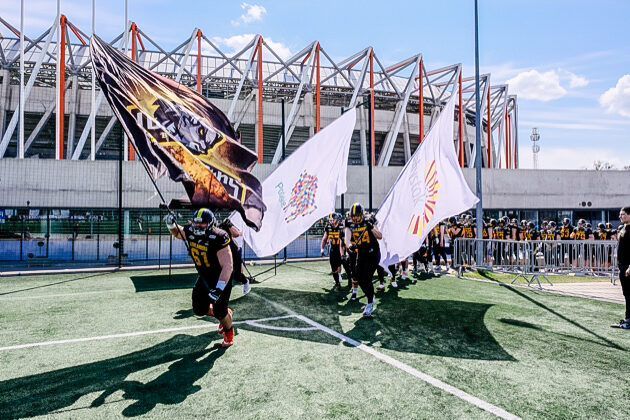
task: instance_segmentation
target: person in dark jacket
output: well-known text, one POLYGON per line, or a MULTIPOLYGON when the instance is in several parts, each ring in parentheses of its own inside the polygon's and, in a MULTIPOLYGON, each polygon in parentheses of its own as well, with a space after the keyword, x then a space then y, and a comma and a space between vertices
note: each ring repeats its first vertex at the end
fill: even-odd
POLYGON ((610 326, 617 328, 630 329, 630 206, 621 208, 619 215, 622 226, 618 234, 618 261, 620 282, 625 300, 625 318, 618 323, 610 326))

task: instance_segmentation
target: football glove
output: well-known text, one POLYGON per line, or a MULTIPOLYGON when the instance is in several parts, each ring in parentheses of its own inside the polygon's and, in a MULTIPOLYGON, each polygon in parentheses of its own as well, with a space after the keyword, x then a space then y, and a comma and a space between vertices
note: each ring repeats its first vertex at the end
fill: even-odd
POLYGON ((352 252, 356 252, 357 250, 357 245, 355 244, 351 244, 350 248, 348 249, 352 252))
POLYGON ((366 222, 366 226, 368 230, 372 230, 374 226, 374 224, 371 220, 367 220, 366 222))
POLYGON ((322 257, 323 256, 324 256, 325 251, 324 248, 321 248, 321 253, 320 251, 322 257))
POLYGON ((217 288, 214 288, 209 291, 208 296, 211 304, 214 304, 219 298, 221 294, 222 290, 221 290, 217 288))
POLYGON ((175 228, 176 226, 176 219, 174 215, 175 214, 170 213, 165 216, 164 220, 168 229, 171 230, 175 228))

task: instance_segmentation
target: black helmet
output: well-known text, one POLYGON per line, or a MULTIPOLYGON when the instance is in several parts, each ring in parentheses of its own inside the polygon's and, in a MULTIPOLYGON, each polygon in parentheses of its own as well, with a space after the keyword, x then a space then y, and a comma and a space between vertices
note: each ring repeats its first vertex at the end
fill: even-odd
POLYGON ((497 221, 493 218, 491 218, 489 222, 489 223, 491 227, 495 227, 497 223, 497 221))
POLYGON ((509 223, 509 218, 506 216, 504 216, 499 220, 505 224, 509 223))
POLYGON ((568 226, 570 224, 570 220, 569 219, 565 217, 563 220, 563 225, 568 226))
POLYGON ((582 226, 586 225, 586 223, 585 219, 579 219, 578 224, 578 225, 582 226))
POLYGON ((528 222, 527 224, 527 228, 530 229, 534 229, 535 226, 533 222, 528 222))
POLYGON ((549 223, 549 227, 554 228, 556 227, 556 222, 554 221, 550 221, 549 223))
POLYGON ((587 223, 586 226, 587 229, 592 229, 592 225, 591 223, 587 223))
POLYGON ((350 211, 350 216, 353 222, 355 223, 359 223, 363 221, 364 219, 364 211, 363 206, 359 203, 354 203, 351 208, 350 211))
POLYGON ((195 214, 192 223, 192 227, 194 235, 204 235, 208 229, 213 228, 216 224, 216 219, 212 211, 206 208, 200 208, 195 214))
POLYGON ((610 223, 606 223, 606 228, 608 229, 612 229, 612 224, 610 223))
POLYGON ((449 223, 454 224, 456 223, 456 217, 453 216, 449 218, 448 221, 449 223))
POLYGON ((523 226, 528 225, 528 222, 524 219, 522 220, 521 221, 521 225, 523 226))
POLYGON ((602 230, 606 228, 604 227, 606 227, 604 223, 600 222, 599 224, 598 222, 598 229, 602 229, 602 230))
POLYGON ((550 223, 546 220, 543 220, 542 225, 544 227, 545 227, 550 223))

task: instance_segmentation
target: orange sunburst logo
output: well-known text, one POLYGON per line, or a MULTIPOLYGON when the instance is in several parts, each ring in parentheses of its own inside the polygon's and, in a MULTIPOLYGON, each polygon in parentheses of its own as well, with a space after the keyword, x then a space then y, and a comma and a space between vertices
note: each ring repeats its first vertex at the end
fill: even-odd
POLYGON ((424 187, 425 191, 424 196, 424 204, 421 209, 413 213, 408 228, 409 233, 421 237, 426 227, 433 217, 435 206, 439 197, 438 193, 440 186, 437 171, 437 166, 435 160, 429 162, 426 169, 424 187), (417 214, 421 212, 423 214, 417 214))

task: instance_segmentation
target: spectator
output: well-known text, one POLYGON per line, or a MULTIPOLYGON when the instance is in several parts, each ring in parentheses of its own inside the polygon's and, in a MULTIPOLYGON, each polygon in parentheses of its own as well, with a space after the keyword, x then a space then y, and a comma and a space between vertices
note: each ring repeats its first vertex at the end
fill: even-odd
POLYGON ((619 215, 620 220, 623 226, 619 231, 618 236, 619 240, 618 249, 618 257, 619 275, 622 289, 625 300, 625 318, 618 323, 610 326, 617 328, 630 329, 630 206, 621 208, 619 215))

